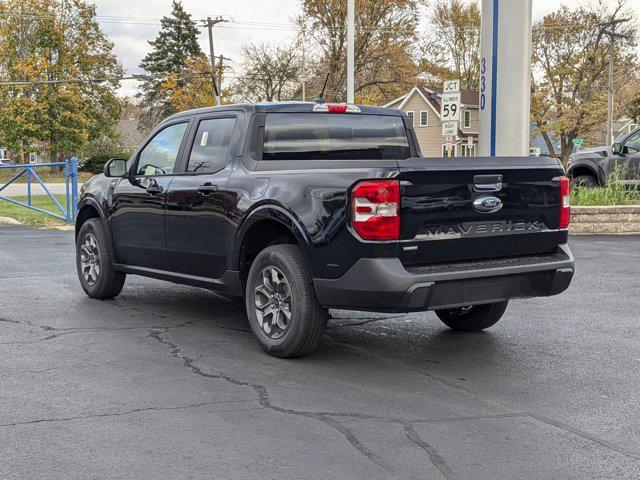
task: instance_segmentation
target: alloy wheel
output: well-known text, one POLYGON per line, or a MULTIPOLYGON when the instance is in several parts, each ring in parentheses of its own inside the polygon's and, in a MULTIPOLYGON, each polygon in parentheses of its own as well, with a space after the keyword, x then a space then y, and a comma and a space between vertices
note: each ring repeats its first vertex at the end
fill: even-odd
POLYGON ((290 325, 292 312, 291 297, 291 291, 289 282, 281 270, 273 266, 269 266, 260 273, 254 292, 254 300, 256 317, 261 328, 266 335, 273 339, 281 338, 285 333, 290 325))
POLYGON ((87 233, 83 239, 80 250, 80 260, 82 275, 87 285, 92 286, 96 284, 99 278, 100 272, 100 259, 98 245, 95 236, 91 233, 87 233))

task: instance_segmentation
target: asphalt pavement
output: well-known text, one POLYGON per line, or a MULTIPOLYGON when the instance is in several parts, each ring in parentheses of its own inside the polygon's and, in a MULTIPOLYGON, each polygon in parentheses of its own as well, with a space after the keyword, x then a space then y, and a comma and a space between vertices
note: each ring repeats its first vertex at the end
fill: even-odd
POLYGON ((265 479, 639 479, 640 473, 640 237, 577 237, 572 240, 578 270, 570 290, 557 297, 513 302, 497 326, 478 334, 448 331, 432 313, 396 315, 335 311, 319 350, 312 356, 291 361, 266 356, 251 336, 243 308, 204 290, 130 276, 120 297, 100 302, 85 297, 75 276, 73 233, 0 226, 0 479, 174 478, 265 479))

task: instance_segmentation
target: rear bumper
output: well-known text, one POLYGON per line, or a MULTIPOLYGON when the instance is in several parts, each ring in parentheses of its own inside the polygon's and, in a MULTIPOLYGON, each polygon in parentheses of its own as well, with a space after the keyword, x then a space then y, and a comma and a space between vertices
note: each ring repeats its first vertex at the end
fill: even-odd
POLYGON ((555 254, 523 257, 443 265, 426 266, 406 269, 397 258, 372 258, 360 259, 339 279, 313 279, 319 302, 326 307, 359 310, 393 312, 421 311, 497 302, 514 298, 525 298, 556 295, 567 289, 574 274, 574 259, 567 244, 560 246, 555 254))

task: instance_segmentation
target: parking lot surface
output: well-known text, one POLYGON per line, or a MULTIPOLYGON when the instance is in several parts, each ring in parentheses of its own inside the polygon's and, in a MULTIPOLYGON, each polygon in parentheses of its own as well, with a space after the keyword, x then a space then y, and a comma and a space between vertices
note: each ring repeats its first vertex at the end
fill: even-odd
POLYGON ((397 315, 334 311, 321 347, 312 357, 283 361, 264 354, 253 339, 243 309, 206 291, 130 276, 120 297, 107 302, 85 297, 75 276, 73 233, 0 226, 0 478, 58 478, 389 479, 640 478, 640 237, 578 237, 571 240, 578 270, 571 288, 561 296, 512 302, 504 318, 494 327, 480 334, 449 332, 432 313, 397 315))

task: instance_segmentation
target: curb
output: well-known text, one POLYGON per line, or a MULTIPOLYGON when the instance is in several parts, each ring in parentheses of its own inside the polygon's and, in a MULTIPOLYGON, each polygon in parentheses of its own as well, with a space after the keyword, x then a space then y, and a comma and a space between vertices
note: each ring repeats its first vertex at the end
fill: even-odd
POLYGON ((17 220, 14 219, 9 217, 4 217, 0 216, 0 225, 22 225, 22 223, 17 220))
POLYGON ((640 235, 640 205, 629 205, 627 206, 581 206, 571 207, 572 215, 570 230, 571 235, 595 235, 599 234, 606 235, 640 235))

